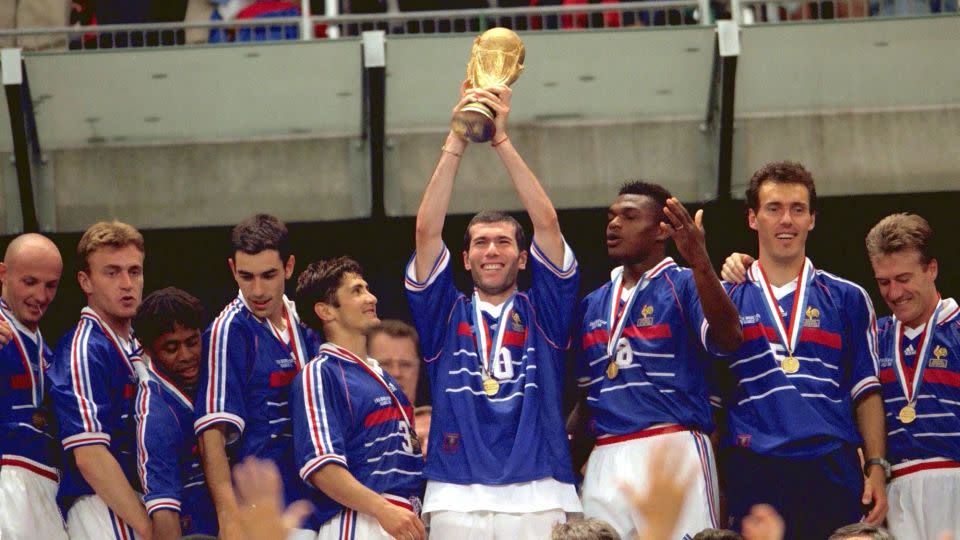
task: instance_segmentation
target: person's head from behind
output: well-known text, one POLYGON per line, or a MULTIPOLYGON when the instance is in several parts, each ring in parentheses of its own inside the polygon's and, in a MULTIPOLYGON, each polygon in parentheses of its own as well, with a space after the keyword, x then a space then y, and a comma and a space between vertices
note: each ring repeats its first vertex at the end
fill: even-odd
POLYGON ((885 217, 872 228, 866 236, 865 244, 880 292, 889 308, 898 319, 911 327, 918 327, 934 312, 939 297, 935 283, 938 273, 938 263, 932 252, 933 229, 925 219, 915 214, 899 213, 885 217))
POLYGON ((419 338, 417 332, 411 325, 399 320, 383 320, 369 331, 367 342, 367 351, 369 356, 377 360, 382 368, 390 374, 397 382, 412 404, 416 399, 417 384, 420 371, 419 338))
POLYGON ((205 320, 205 311, 200 301, 188 293, 175 287, 168 287, 149 294, 140 305, 133 321, 137 334, 158 371, 169 379, 180 388, 190 388, 196 385, 200 373, 201 333, 205 320))
POLYGON ((341 334, 358 335, 367 335, 371 329, 379 323, 376 310, 377 299, 370 291, 363 277, 362 267, 354 260, 345 256, 311 263, 298 277, 296 299, 301 308, 305 322, 312 327, 322 330, 328 339, 332 340, 341 334))
POLYGON ((463 258, 465 269, 470 272, 476 288, 482 296, 495 296, 504 294, 516 287, 518 272, 526 267, 528 253, 525 248, 525 235, 522 226, 511 215, 498 211, 482 211, 475 215, 468 224, 464 238, 463 258))
POLYGON ((692 540, 743 540, 743 537, 738 533, 732 530, 708 528, 701 531, 693 536, 692 540))
POLYGON ((87 304, 109 322, 123 324, 133 318, 141 301, 143 285, 144 239, 140 232, 130 225, 117 221, 96 223, 86 230, 78 243, 77 256, 80 267, 77 277, 81 288, 87 297, 87 304))
POLYGON ((607 215, 606 240, 608 255, 611 259, 627 264, 642 262, 653 256, 662 257, 668 235, 661 230, 660 223, 665 220, 664 207, 671 194, 662 186, 638 180, 625 183, 619 191, 618 197, 608 209, 607 215))
POLYGON ((576 519, 554 525, 551 534, 551 540, 621 540, 620 536, 612 526, 606 522, 595 518, 587 519, 576 519))
POLYGON ((273 319, 282 315, 285 280, 291 278, 296 261, 292 254, 286 225, 276 217, 265 214, 258 214, 246 219, 234 227, 231 237, 231 255, 228 261, 231 271, 249 308, 259 318, 273 319))
POLYGON ((41 319, 57 293, 62 273, 63 263, 59 250, 54 243, 44 236, 32 232, 15 237, 8 246, 0 266, 0 283, 2 283, 2 298, 17 320, 29 329, 35 331, 41 319))
POLYGON ((431 426, 432 414, 432 406, 427 405, 414 408, 415 428, 415 432, 421 443, 422 452, 424 457, 426 457, 429 444, 429 434, 431 426))
POLYGON ((881 527, 865 523, 854 523, 837 529, 827 540, 895 540, 893 535, 881 527))
POLYGON ((789 264, 805 254, 805 246, 808 235, 815 225, 817 196, 813 177, 800 163, 786 161, 767 163, 752 175, 746 193, 748 227, 757 231, 761 258, 767 257, 772 261, 789 264))

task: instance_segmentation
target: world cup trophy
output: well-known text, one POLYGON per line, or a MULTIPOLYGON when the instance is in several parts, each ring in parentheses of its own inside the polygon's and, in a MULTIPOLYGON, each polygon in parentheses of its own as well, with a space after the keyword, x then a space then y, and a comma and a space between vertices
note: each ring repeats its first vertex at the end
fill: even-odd
MULTIPOLYGON (((476 38, 473 44, 466 74, 468 83, 471 88, 483 88, 499 84, 510 85, 517 79, 522 71, 525 53, 523 42, 515 32, 505 28, 497 27, 488 30, 476 38)), ((452 129, 459 135, 477 143, 490 141, 495 134, 494 113, 488 106, 475 101, 464 106, 452 118, 452 129)))

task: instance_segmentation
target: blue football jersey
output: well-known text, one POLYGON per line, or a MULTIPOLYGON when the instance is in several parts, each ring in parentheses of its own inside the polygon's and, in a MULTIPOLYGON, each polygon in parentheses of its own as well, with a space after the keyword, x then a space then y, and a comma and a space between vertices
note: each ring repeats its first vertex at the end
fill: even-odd
POLYGON ((31 332, 18 321, 4 301, 0 300, 0 319, 7 322, 14 334, 13 339, 0 349, 0 466, 19 466, 56 481, 58 477, 59 457, 58 445, 51 434, 49 403, 45 402, 46 396, 46 370, 51 355, 39 331, 31 332))
POLYGON ((562 406, 565 360, 579 280, 576 263, 567 245, 568 263, 561 269, 550 262, 535 243, 531 246, 529 262, 532 269, 532 285, 527 292, 517 292, 510 308, 504 304, 499 313, 475 309, 474 300, 458 291, 454 285, 449 251, 444 248, 426 279, 417 281, 412 258, 406 272, 407 295, 431 382, 433 409, 425 475, 428 479, 457 484, 505 485, 549 478, 573 484, 562 406), (477 333, 496 335, 501 347, 490 358, 489 376, 497 381, 496 388, 486 384, 477 333), (482 320, 476 320, 476 311, 482 311, 482 320))
POLYGON ((791 355, 799 365, 794 373, 782 363, 790 356, 779 333, 766 299, 764 281, 758 264, 751 265, 746 282, 738 285, 724 284, 740 314, 743 328, 743 344, 736 352, 716 359, 717 394, 712 397, 714 404, 727 408, 729 428, 723 444, 749 448, 757 453, 785 457, 813 457, 823 455, 845 444, 858 445, 862 441, 854 421, 853 403, 864 393, 879 390, 877 371, 876 320, 871 301, 860 286, 813 267, 809 262, 802 283, 806 304, 791 317, 797 289, 776 298, 778 308, 787 328, 795 328, 796 345, 791 355))
MULTIPOLYGON (((960 308, 955 300, 951 298, 942 301, 933 333, 927 337, 930 341, 923 359, 925 365, 917 385, 916 399, 914 403, 916 414, 915 420, 905 423, 898 417, 907 400, 896 365, 897 321, 892 317, 885 317, 879 321, 880 379, 882 385, 887 427, 887 457, 894 464, 905 461, 940 457, 960 462, 960 308)), ((899 340, 907 385, 912 385, 917 369, 917 360, 925 333, 905 333, 899 340)))
MULTIPOLYGON (((292 303, 287 301, 287 332, 293 331, 289 345, 277 337, 268 321, 259 319, 245 305, 241 295, 224 308, 203 334, 202 343, 201 372, 195 409, 194 431, 198 436, 207 428, 219 424, 227 426, 230 461, 238 462, 251 455, 275 461, 283 480, 287 504, 309 495, 298 476, 293 455, 293 439, 289 400, 291 383, 304 364, 318 352, 319 341, 315 333, 300 322, 292 303)), ((305 528, 316 528, 317 524, 310 520, 305 528)))
POLYGON ((138 472, 143 490, 143 500, 148 516, 161 509, 179 513, 183 535, 195 534, 218 535, 218 525, 216 513, 204 477, 196 436, 193 429, 194 412, 193 399, 151 365, 148 376, 140 380, 136 397, 137 455, 138 472))
MULTIPOLYGON (((50 392, 59 426, 59 434, 63 448, 68 451, 82 446, 99 444, 107 446, 133 488, 139 490, 139 480, 136 472, 134 410, 134 398, 139 375, 145 372, 139 344, 135 339, 128 341, 118 338, 104 321, 88 306, 82 310, 79 324, 62 337, 57 346, 49 372, 50 392)), ((77 497, 94 493, 76 466, 71 453, 66 460, 58 497, 68 506, 77 497)))
POLYGON ((619 267, 613 271, 613 279, 581 300, 577 320, 579 337, 575 343, 578 386, 587 391, 587 401, 592 413, 591 427, 596 436, 619 435, 633 433, 658 424, 675 424, 708 433, 713 430, 706 380, 710 359, 706 354, 708 325, 703 313, 691 270, 677 266, 672 258, 665 258, 643 276, 632 292, 628 304, 622 300, 621 288, 623 267, 619 267))
MULTIPOLYGON (((374 492, 405 498, 422 496, 422 453, 412 444, 413 414, 412 406, 393 378, 379 367, 367 364, 348 351, 326 342, 320 349, 319 356, 310 362, 296 378, 291 391, 296 460, 302 480, 310 486, 310 476, 327 465, 345 467, 356 480, 374 492)), ((314 501, 319 519, 324 523, 342 510, 343 506, 316 490, 314 501)))

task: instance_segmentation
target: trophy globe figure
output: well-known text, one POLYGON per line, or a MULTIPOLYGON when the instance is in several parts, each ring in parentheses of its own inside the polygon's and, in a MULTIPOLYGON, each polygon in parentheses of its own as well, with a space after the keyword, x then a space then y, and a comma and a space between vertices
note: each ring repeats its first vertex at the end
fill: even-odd
MULTIPOLYGON (((467 80, 471 88, 482 88, 500 84, 509 86, 517 79, 522 71, 525 53, 523 42, 515 32, 509 29, 498 27, 486 31, 475 39, 472 47, 470 59, 467 65, 467 80)), ((482 103, 469 103, 456 113, 452 121, 452 128, 458 135, 476 143, 490 141, 495 134, 494 111, 482 103)))

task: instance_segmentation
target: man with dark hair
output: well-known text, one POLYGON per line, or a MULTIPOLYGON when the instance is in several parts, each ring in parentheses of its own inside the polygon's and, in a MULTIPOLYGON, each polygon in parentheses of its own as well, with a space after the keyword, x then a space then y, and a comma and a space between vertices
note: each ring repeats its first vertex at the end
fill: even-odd
POLYGON ((0 268, 2 295, 0 299, 0 325, 5 334, 0 338, 0 539, 25 540, 32 538, 66 540, 66 532, 56 501, 59 476, 60 455, 53 437, 45 371, 52 355, 40 332, 39 323, 57 294, 64 262, 56 245, 46 237, 32 232, 15 237, 7 247, 0 268))
POLYGON ((884 412, 877 373, 876 322, 871 300, 860 286, 813 267, 805 252, 808 234, 815 226, 816 194, 809 171, 796 162, 774 162, 760 169, 749 181, 747 218, 749 227, 758 233, 759 261, 736 253, 727 259, 723 270, 727 291, 742 316, 744 343, 736 352, 718 361, 718 377, 722 380, 713 404, 725 408, 727 424, 723 445, 728 508, 737 526, 755 503, 769 503, 785 518, 787 539, 823 538, 842 524, 859 521, 866 512, 866 522, 882 523, 887 510, 884 412), (857 451, 862 445, 866 466, 862 473, 857 451), (757 483, 756 478, 772 479, 757 483))
POLYGON ((197 438, 192 429, 194 414, 194 398, 200 370, 201 331, 205 322, 204 308, 194 296, 174 287, 169 287, 154 292, 147 296, 139 307, 133 323, 144 346, 144 357, 147 361, 148 377, 140 380, 136 400, 136 414, 138 447, 137 460, 145 506, 152 523, 154 540, 168 540, 191 534, 217 535, 216 513, 206 486, 197 446, 197 438))
POLYGON ((442 538, 466 536, 473 538, 546 538, 555 522, 564 522, 567 512, 580 512, 562 417, 564 361, 578 285, 577 262, 562 236, 556 210, 532 171, 528 168, 507 134, 511 90, 504 85, 483 89, 465 89, 454 111, 471 102, 481 102, 495 111, 496 132, 491 145, 506 169, 535 229, 528 257, 517 221, 501 213, 478 213, 467 229, 462 261, 474 282, 473 295, 464 295, 454 287, 450 252, 443 244, 442 231, 459 162, 468 143, 451 130, 443 146, 440 160, 424 193, 417 216, 415 253, 405 271, 407 294, 431 382, 433 412, 427 464, 424 473, 428 480, 423 508, 435 536, 442 538), (533 283, 527 292, 517 291, 517 274, 530 263, 533 283))
POLYGON ((892 480, 888 487, 889 504, 888 525, 893 534, 901 538, 932 538, 944 531, 960 532, 960 369, 960 307, 954 298, 942 298, 935 283, 940 269, 932 247, 934 231, 925 219, 915 214, 900 213, 885 217, 870 230, 864 240, 879 290, 893 316, 879 320, 880 377, 888 423, 888 454, 892 467, 892 480))
POLYGON ((369 332, 367 346, 370 357, 376 359, 380 366, 395 378, 411 403, 416 403, 421 361, 419 349, 419 337, 414 327, 400 320, 383 320, 369 332))
POLYGON ((714 431, 705 376, 711 363, 706 351, 731 352, 739 347, 742 337, 738 313, 720 283, 707 254, 701 209, 692 218, 683 205, 661 186, 639 181, 625 184, 608 210, 606 237, 608 255, 621 264, 611 272, 611 281, 583 298, 577 316, 577 382, 582 392, 577 413, 586 414, 589 408, 591 434, 598 438, 587 465, 582 491, 584 515, 610 522, 625 539, 644 529, 642 522, 616 487, 619 481, 629 482, 642 491, 652 447, 673 441, 675 450, 691 463, 698 463, 696 480, 672 536, 679 537, 719 525, 716 471, 709 435, 714 431), (691 268, 680 268, 666 253, 666 245, 671 239, 691 268))
POLYGON ((312 313, 307 320, 319 321, 327 341, 294 381, 291 394, 296 463, 303 481, 319 490, 320 494, 313 497, 320 522, 319 540, 336 540, 344 538, 426 540, 426 531, 418 516, 422 486, 422 457, 414 431, 412 403, 400 391, 398 383, 367 354, 368 333, 379 321, 376 310, 376 297, 369 291, 359 263, 347 257, 311 263, 298 279, 297 302, 312 313))
MULTIPOLYGON (((284 296, 285 280, 291 278, 295 265, 285 224, 274 216, 258 214, 243 221, 233 229, 228 265, 240 290, 238 297, 228 304, 203 334, 201 371, 194 428, 199 438, 205 474, 217 512, 221 537, 230 540, 243 537, 236 519, 237 503, 231 480, 226 447, 231 444, 231 459, 237 461, 251 455, 275 461, 283 477, 287 503, 303 498, 309 491, 298 479, 293 457, 289 401, 290 383, 306 362, 315 355, 319 344, 318 336, 300 322, 295 305, 284 296)), ((317 524, 307 519, 306 528, 316 530, 317 524)))
POLYGON ((136 469, 134 411, 134 395, 138 380, 146 374, 139 343, 133 334, 131 322, 141 301, 143 282, 144 240, 140 232, 128 224, 114 221, 96 223, 86 230, 78 243, 77 256, 80 267, 77 278, 87 300, 78 325, 60 339, 49 372, 50 390, 59 424, 61 442, 67 456, 58 497, 66 512, 68 537, 80 540, 100 540, 106 538, 150 538, 152 526, 137 491, 140 487, 136 469))

